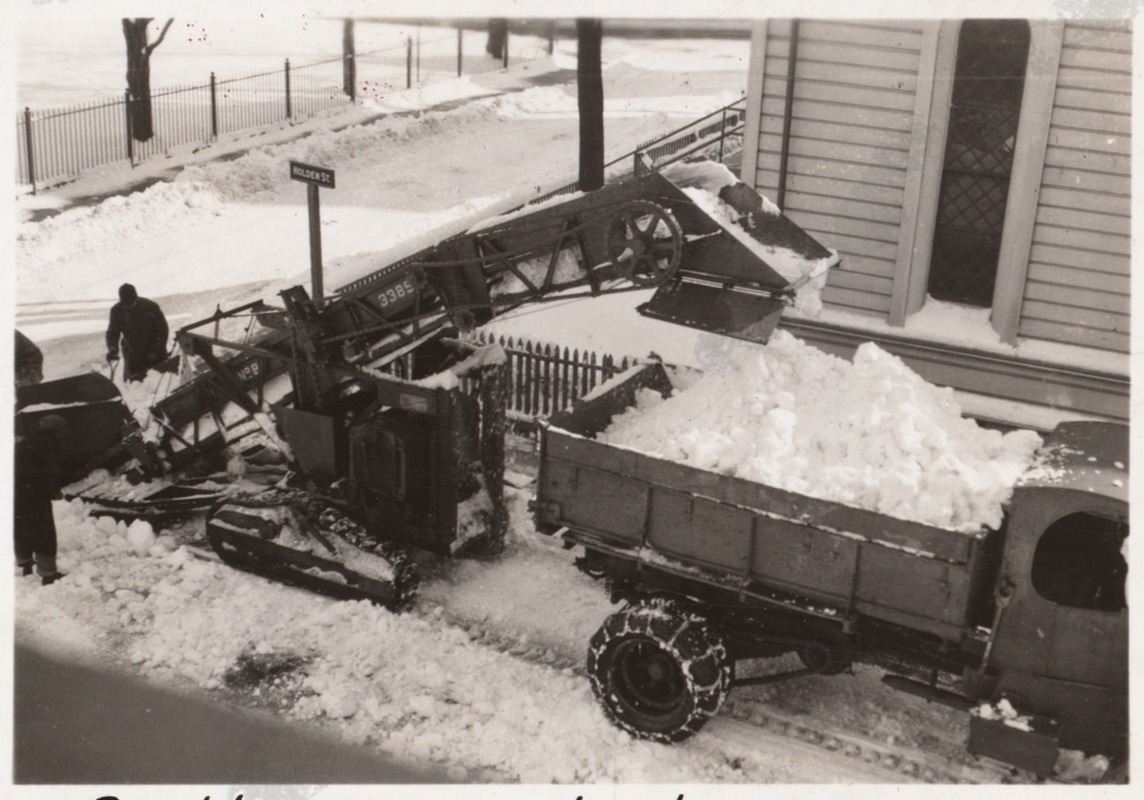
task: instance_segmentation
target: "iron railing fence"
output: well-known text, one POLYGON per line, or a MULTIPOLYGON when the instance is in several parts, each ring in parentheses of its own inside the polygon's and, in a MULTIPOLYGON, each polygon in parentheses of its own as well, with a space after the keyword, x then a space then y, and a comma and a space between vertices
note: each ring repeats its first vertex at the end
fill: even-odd
POLYGON ((500 69, 514 62, 545 57, 553 51, 553 39, 511 37, 502 60, 484 54, 483 38, 459 29, 435 35, 408 37, 403 45, 347 56, 339 56, 294 66, 287 58, 282 69, 223 78, 211 73, 208 83, 158 89, 152 93, 153 137, 142 143, 130 135, 126 96, 43 110, 24 109, 16 118, 16 182, 36 190, 38 184, 76 176, 84 170, 125 160, 134 165, 186 145, 207 145, 222 135, 285 122, 298 122, 330 109, 458 76, 500 69), (353 76, 347 93, 345 84, 346 76, 353 76))
POLYGON ((740 99, 668 134, 645 142, 634 151, 633 173, 637 177, 687 158, 702 155, 717 161, 723 161, 725 156, 740 149, 746 116, 746 100, 740 99))
MULTIPOLYGON (((211 89, 209 85, 191 85, 161 90, 152 96, 153 137, 145 142, 137 142, 128 134, 127 127, 130 123, 125 109, 123 115, 125 123, 124 137, 127 147, 129 160, 134 164, 168 153, 171 149, 186 144, 208 144, 212 137, 212 116, 211 89)), ((126 92, 123 103, 125 107, 127 100, 126 92)))
MULTIPOLYGON (((301 98, 288 58, 282 70, 267 71, 219 80, 212 71, 209 86, 209 111, 210 125, 207 142, 220 135, 272 124, 291 118, 302 119, 310 114, 302 114, 295 117, 291 112, 291 104, 298 104, 301 98), (288 82, 293 84, 289 93, 286 88, 288 82)), ((325 62, 317 62, 309 67, 319 69, 325 62)))
MULTIPOLYGON (((704 156, 721 162, 728 156, 740 150, 746 114, 746 101, 741 99, 670 132, 647 141, 632 150, 605 163, 605 176, 610 180, 641 176, 661 169, 684 158, 704 156)), ((528 205, 541 203, 556 196, 579 191, 579 182, 575 181, 530 200, 528 205)))

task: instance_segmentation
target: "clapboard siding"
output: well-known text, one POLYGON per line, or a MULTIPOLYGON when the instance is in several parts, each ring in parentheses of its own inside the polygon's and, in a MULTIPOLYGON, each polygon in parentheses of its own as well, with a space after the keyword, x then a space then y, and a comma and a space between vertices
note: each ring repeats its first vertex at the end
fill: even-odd
MULTIPOLYGON (((895 151, 893 158, 899 161, 909 153, 910 132, 906 130, 889 130, 885 128, 855 124, 852 120, 833 122, 809 120, 801 116, 792 120, 791 127, 792 143, 798 141, 819 142, 839 146, 840 142, 867 147, 882 148, 895 151)), ((762 149, 777 150, 781 147, 781 130, 765 134, 774 138, 762 142, 762 149)), ((841 154, 834 157, 846 160, 851 156, 846 154, 841 154)))
MULTIPOLYGON (((911 127, 911 117, 898 110, 887 110, 879 106, 857 106, 849 103, 842 114, 838 103, 826 102, 800 97, 796 94, 798 102, 798 117, 799 121, 846 124, 862 128, 870 128, 891 131, 899 131, 909 134, 911 127)), ((768 118, 781 121, 785 105, 785 96, 764 97, 762 104, 762 114, 768 118)), ((781 131, 781 123, 776 129, 781 131)))
MULTIPOLYGON (((803 58, 800 48, 797 69, 799 82, 818 82, 834 84, 841 82, 867 91, 872 90, 887 93, 903 93, 911 97, 916 90, 917 76, 900 69, 855 66, 850 64, 827 63, 808 61, 803 58)), ((768 56, 767 63, 768 73, 773 69, 777 75, 780 69, 785 69, 786 60, 768 56)))
POLYGON ((856 291, 829 283, 820 295, 825 304, 847 311, 859 312, 882 318, 889 312, 889 294, 856 291))
POLYGON ((1045 182, 1042 186, 1039 205, 1043 208, 1059 208, 1125 218, 1129 217, 1131 210, 1129 197, 1123 194, 1090 192, 1076 189, 1073 185, 1055 186, 1045 182))
POLYGON ((897 225, 870 222, 864 219, 841 217, 806 210, 800 211, 792 208, 788 201, 786 213, 801 226, 808 230, 816 230, 829 231, 837 234, 866 237, 881 241, 895 241, 891 234, 896 233, 897 225))
MULTIPOLYGON (((888 313, 900 230, 918 84, 923 22, 805 20, 800 23, 783 212, 812 235, 841 254, 841 265, 832 272, 822 299, 828 304, 879 314, 888 313)), ((789 21, 769 22, 763 81, 762 114, 754 180, 759 191, 775 199, 779 183, 792 25, 789 21)))
MULTIPOLYGON (((804 20, 800 27, 800 49, 804 42, 824 42, 834 45, 859 45, 871 50, 886 49, 896 52, 920 52, 922 35, 918 25, 912 21, 899 22, 891 21, 849 21, 841 23, 829 20, 804 20)), ((773 26, 779 35, 789 40, 790 21, 776 21, 773 26)), ((775 38, 775 46, 781 46, 783 38, 775 38)))
POLYGON ((1107 256, 1130 257, 1131 243, 1127 237, 1113 237, 1099 232, 1087 231, 1043 225, 1037 225, 1036 243, 1063 246, 1105 254, 1107 256))
MULTIPOLYGON (((1099 110, 1080 109, 1057 106, 1053 112, 1053 118, 1055 125, 1059 128, 1071 128, 1089 131, 1097 131, 1109 136, 1128 135, 1131 131, 1131 114, 1123 112, 1118 113, 1099 110)), ((1060 94, 1058 89, 1058 100, 1060 94)))
POLYGON ((1131 234, 1130 217, 1121 214, 1088 212, 1072 208, 1053 207, 1041 203, 1038 208, 1035 221, 1040 224, 1073 230, 1081 230, 1128 238, 1131 234))
POLYGON ((1058 84, 1055 102, 1056 107, 1073 110, 1084 110, 1100 112, 1108 111, 1110 107, 1107 92, 1063 87, 1058 84))
POLYGON ((1089 289, 1115 294, 1123 298, 1126 308, 1131 280, 1129 275, 1085 269, 1076 269, 1070 266, 1060 266, 1048 263, 1031 264, 1028 279, 1031 283, 1036 282, 1080 289, 1089 289))
MULTIPOLYGON (((791 156, 801 156, 813 159, 827 159, 860 165, 870 164, 904 171, 908 165, 908 149, 902 149, 892 146, 876 146, 856 144, 794 136, 792 124, 792 136, 789 151, 791 156)), ((781 139, 780 135, 764 134, 760 138, 763 150, 777 153, 781 151, 781 139)))
MULTIPOLYGON (((884 205, 898 208, 902 205, 904 190, 900 187, 886 185, 882 183, 873 184, 822 176, 795 174, 788 174, 787 181, 788 191, 795 195, 847 197, 857 202, 884 205)), ((778 175, 776 170, 772 175, 768 176, 768 182, 777 185, 778 175)))
MULTIPOLYGON (((861 86, 808 81, 800 79, 796 82, 795 93, 796 108, 803 101, 816 101, 837 105, 840 114, 851 108, 865 108, 898 111, 908 115, 912 112, 914 99, 913 94, 903 91, 861 86)), ((786 62, 781 60, 778 64, 778 72, 768 74, 763 83, 765 97, 784 99, 786 90, 785 69, 786 62)), ((781 111, 777 119, 768 118, 763 121, 781 126, 781 111)), ((775 64, 768 60, 768 69, 774 68, 775 64)))
POLYGON ((1058 283, 1050 283, 1030 280, 1026 288, 1026 299, 1030 302, 1044 302, 1064 308, 1103 311, 1126 317, 1130 314, 1129 298, 1123 294, 1082 288, 1076 285, 1065 286, 1058 283))
POLYGON ((1117 92, 1123 77, 1109 70, 1095 69, 1073 68, 1066 69, 1062 66, 1058 79, 1058 86, 1065 89, 1075 89, 1095 91, 1099 92, 1106 91, 1117 92))
POLYGON ((1055 341, 1067 341, 1070 345, 1119 352, 1127 352, 1131 342, 1128 332, 1111 331, 1041 320, 1032 317, 1022 321, 1023 331, 1022 335, 1028 338, 1055 341))
MULTIPOLYGON (((792 176, 800 175, 851 182, 856 184, 884 186, 889 189, 902 190, 905 185, 906 171, 902 170, 828 159, 804 159, 792 158, 788 164, 788 193, 791 189, 789 183, 792 176)), ((761 151, 759 155, 756 179, 759 190, 766 194, 777 187, 781 154, 761 151), (770 179, 769 183, 763 179, 770 179)))
POLYGON ((877 240, 834 233, 829 233, 819 238, 822 243, 843 255, 842 266, 853 265, 858 258, 866 262, 879 265, 876 269, 868 270, 880 274, 891 274, 896 257, 896 244, 877 240))
POLYGON ((1027 300, 1022 311, 1022 336, 1028 339, 1041 339, 1128 353, 1130 342, 1130 318, 1128 314, 1116 314, 1104 309, 1092 309, 1066 306, 1058 303, 1049 303, 1027 300))
POLYGON ((1057 126, 1050 132, 1049 146, 1072 150, 1091 151, 1127 156, 1131 155, 1131 139, 1129 134, 1111 134, 1105 131, 1083 130, 1057 126))
POLYGON ((1069 22, 1065 29, 1064 42, 1068 47, 1115 51, 1126 54, 1131 54, 1132 25, 1130 20, 1105 19, 1107 20, 1077 20, 1069 22))
POLYGON ((896 226, 900 215, 900 208, 890 205, 871 203, 833 194, 820 194, 788 193, 788 199, 784 211, 789 214, 796 213, 805 218, 808 214, 817 214, 832 218, 863 220, 896 226))
POLYGON ((1122 332, 1127 333, 1129 326, 1129 318, 1127 314, 1115 314, 1099 309, 1092 309, 1081 306, 1070 306, 1059 302, 1049 303, 1037 301, 1027 301, 1029 318, 1046 322, 1054 322, 1069 327, 1080 327, 1096 331, 1122 332))
POLYGON ((1030 273, 1042 266, 1050 267, 1059 266, 1085 273, 1101 273, 1128 276, 1130 264, 1129 259, 1119 256, 1072 247, 1034 244, 1030 256, 1030 273))
POLYGON ((1069 21, 1065 28, 1039 202, 1017 335, 1125 352, 1129 351, 1131 223, 1131 102, 1132 64, 1130 27, 1118 22, 1069 21))
POLYGON ((1050 144, 1046 151, 1045 164, 1047 168, 1064 168, 1116 176, 1128 176, 1130 172, 1130 156, 1103 152, 1067 149, 1050 144))
POLYGON ((891 277, 882 277, 855 270, 847 270, 834 273, 832 277, 836 279, 830 282, 835 288, 881 296, 889 292, 890 287, 886 284, 891 281, 891 277))
POLYGON ((1081 47, 1066 42, 1066 46, 1062 50, 1060 63, 1062 68, 1085 70, 1095 72, 1117 72, 1121 69, 1123 56, 1130 51, 1081 47))
MULTIPOLYGON (((823 64, 832 70, 842 65, 861 69, 895 74, 916 69, 917 53, 884 46, 875 47, 879 56, 874 64, 871 60, 871 47, 851 42, 838 42, 816 41, 808 35, 807 28, 804 24, 800 29, 798 56, 800 75, 804 65, 823 64)), ((768 47, 768 58, 785 60, 789 57, 790 43, 788 38, 775 40, 773 47, 768 47)), ((812 71, 806 73, 809 78, 814 78, 816 74, 812 71)))
POLYGON ((1126 198, 1130 196, 1131 178, 1128 174, 1116 175, 1059 167, 1046 167, 1042 174, 1042 187, 1058 187, 1126 198))

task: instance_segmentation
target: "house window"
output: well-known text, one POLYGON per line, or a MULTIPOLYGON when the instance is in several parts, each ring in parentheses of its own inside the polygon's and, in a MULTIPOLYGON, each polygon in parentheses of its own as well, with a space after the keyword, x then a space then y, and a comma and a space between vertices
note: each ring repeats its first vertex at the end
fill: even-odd
POLYGON ((1055 522, 1043 533, 1035 551, 1032 566, 1032 586, 1044 599, 1064 606, 1103 611, 1119 611, 1126 608, 1125 588, 1127 565, 1123 550, 1128 532, 1127 523, 1085 513, 1074 513, 1055 522))
POLYGON ((933 298, 982 307, 992 306, 1005 213, 1030 43, 1030 26, 1023 20, 965 20, 960 30, 929 278, 928 292, 933 298))

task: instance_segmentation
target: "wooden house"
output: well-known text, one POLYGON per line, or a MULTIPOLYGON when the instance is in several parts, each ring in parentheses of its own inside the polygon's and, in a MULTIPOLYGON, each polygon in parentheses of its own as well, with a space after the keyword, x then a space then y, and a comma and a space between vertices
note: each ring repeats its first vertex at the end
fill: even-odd
POLYGON ((964 20, 868 21, 812 19, 753 22, 742 179, 778 203, 793 220, 842 255, 823 292, 824 310, 820 317, 791 317, 783 323, 800 337, 846 356, 862 341, 875 340, 931 381, 963 391, 968 413, 1026 425, 1058 418, 1129 418, 1130 210, 1132 30, 1127 20, 964 20), (975 331, 950 309, 981 319, 975 331))

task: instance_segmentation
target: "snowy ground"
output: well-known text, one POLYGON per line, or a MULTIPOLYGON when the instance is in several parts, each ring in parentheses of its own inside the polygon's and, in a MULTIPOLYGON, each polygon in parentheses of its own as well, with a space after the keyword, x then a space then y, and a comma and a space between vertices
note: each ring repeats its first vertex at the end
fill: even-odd
MULTIPOLYGON (((399 616, 363 603, 340 603, 264 581, 193 556, 182 544, 202 534, 194 523, 171 530, 118 526, 86 516, 77 504, 56 504, 65 580, 44 589, 33 579, 15 579, 15 637, 73 659, 107 662, 162 685, 260 707, 409 763, 444 768, 455 780, 473 783, 568 784, 561 797, 613 795, 617 789, 585 784, 656 784, 655 798, 698 784, 811 784, 908 783, 928 776, 857 758, 723 714, 684 746, 670 748, 632 740, 609 724, 594 703, 582 670, 587 639, 612 609, 602 587, 572 568, 573 553, 533 531, 524 507, 527 489, 513 492, 509 551, 494 560, 425 563, 427 577, 415 608, 399 616), (237 681, 241 666, 281 669, 263 681, 237 681)), ((119 283, 128 280, 163 306, 174 325, 308 280, 305 192, 286 177, 286 160, 296 159, 336 168, 339 187, 322 198, 323 243, 329 286, 335 286, 414 248, 442 224, 480 218, 568 180, 576 171, 575 86, 543 79, 574 63, 566 46, 548 64, 516 69, 507 76, 458 81, 457 96, 498 93, 451 109, 397 116, 372 107, 354 113, 377 118, 369 124, 287 140, 295 131, 272 132, 244 143, 245 156, 160 173, 165 180, 134 194, 71 207, 66 201, 110 191, 140 177, 109 170, 40 196, 20 196, 16 248, 16 323, 45 350, 47 379, 76 373, 102 360, 104 319, 119 283)), ((746 41, 612 41, 605 43, 608 152, 615 154, 734 100, 746 89, 746 41)), ((852 675, 745 689, 735 695, 738 708, 764 708, 776 718, 937 760, 946 777, 983 778, 962 748, 968 723, 963 715, 894 693, 880 683, 877 670, 859 669, 852 675)), ((643 298, 579 304, 579 316, 606 320, 582 346, 643 355, 646 342, 667 359, 700 366, 727 358, 726 341, 637 318, 630 309, 643 298)), ((542 338, 554 319, 537 310, 515 322, 542 338)))

